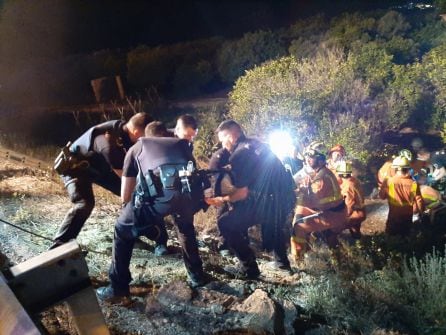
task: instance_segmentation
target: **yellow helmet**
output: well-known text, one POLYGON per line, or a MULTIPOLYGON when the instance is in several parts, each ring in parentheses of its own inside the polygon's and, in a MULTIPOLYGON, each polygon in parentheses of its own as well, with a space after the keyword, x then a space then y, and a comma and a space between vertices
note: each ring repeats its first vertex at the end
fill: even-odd
POLYGON ((352 166, 350 162, 342 161, 337 165, 336 172, 339 174, 351 174, 352 172, 352 166))
POLYGON ((410 161, 412 161, 413 156, 411 151, 407 149, 402 149, 401 151, 400 149, 398 156, 405 157, 410 161))
POLYGON ((403 169, 403 168, 407 169, 410 168, 410 162, 408 158, 404 156, 399 156, 395 158, 392 163, 392 168, 403 169))

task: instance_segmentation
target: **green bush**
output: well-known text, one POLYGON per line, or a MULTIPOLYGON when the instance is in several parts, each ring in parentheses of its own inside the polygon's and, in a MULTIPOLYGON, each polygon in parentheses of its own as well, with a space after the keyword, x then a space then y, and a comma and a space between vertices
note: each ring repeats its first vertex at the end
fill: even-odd
POLYGON ((347 50, 357 42, 366 43, 372 40, 375 34, 376 28, 376 20, 372 17, 366 17, 365 15, 358 13, 347 13, 334 18, 330 23, 330 28, 327 32, 325 42, 330 47, 339 47, 347 50))
POLYGON ((426 88, 430 90, 434 98, 434 102, 431 123, 434 129, 440 130, 446 117, 446 43, 433 49, 423 57, 422 65, 423 67, 423 72, 430 84, 430 86, 426 88))
POLYGON ((380 127, 374 124, 379 117, 372 108, 370 92, 368 83, 355 75, 354 68, 355 63, 344 57, 343 53, 337 50, 325 50, 313 58, 299 61, 292 57, 287 57, 266 63, 262 66, 249 71, 237 81, 234 89, 230 94, 229 115, 241 123, 249 134, 264 137, 271 130, 279 127, 289 129, 295 138, 306 139, 322 138, 329 143, 337 143, 344 140, 348 141, 346 145, 351 147, 353 153, 365 159, 367 151, 375 138, 380 127), (345 130, 347 126, 349 131, 345 130))
POLYGON ((194 153, 195 157, 199 160, 207 163, 209 159, 212 154, 216 149, 218 142, 218 140, 215 135, 215 130, 219 124, 224 118, 224 115, 227 111, 225 105, 216 105, 206 108, 201 108, 196 111, 196 116, 199 121, 199 129, 198 134, 194 142, 194 153))
MULTIPOLYGON (((381 270, 373 270, 366 252, 358 245, 353 247, 344 244, 335 252, 337 257, 331 256, 322 250, 326 264, 326 270, 306 279, 302 283, 303 306, 308 312, 324 316, 334 333, 343 332, 358 332, 362 334, 373 334, 376 329, 395 330, 404 333, 429 334, 443 334, 446 330, 446 266, 446 258, 434 249, 433 253, 428 253, 420 259, 413 257, 399 267, 390 260, 385 268, 381 270)), ((313 253, 321 253, 320 249, 314 249, 313 253)))
POLYGON ((446 1, 444 0, 435 0, 434 3, 438 12, 443 14, 446 13, 446 1))
POLYGON ((244 36, 238 40, 226 41, 222 46, 217 57, 217 65, 220 76, 225 83, 232 83, 247 70, 252 68, 256 65, 260 65, 264 61, 277 58, 286 54, 286 49, 279 39, 277 34, 270 31, 258 31, 244 34, 244 36))
POLYGON ((420 45, 420 49, 422 53, 423 53, 442 44, 446 43, 446 22, 444 21, 436 15, 435 16, 428 16, 422 21, 422 26, 411 35, 414 40, 420 45))
POLYGON ((404 38, 400 36, 395 36, 383 44, 384 49, 386 50, 388 54, 393 55, 393 59, 396 64, 406 64, 414 61, 419 55, 419 47, 412 39, 404 38))
POLYGON ((404 263, 402 274, 400 276, 402 289, 404 293, 402 301, 407 304, 408 313, 410 313, 409 318, 413 323, 414 328, 421 334, 428 334, 446 332, 446 258, 434 249, 432 253, 428 253, 423 258, 419 260, 414 257, 410 258, 408 262, 404 263))
POLYGON ((377 33, 381 36, 387 39, 391 39, 397 35, 404 35, 409 31, 411 27, 402 14, 398 12, 394 11, 389 11, 377 21, 377 33))
POLYGON ((403 126, 407 125, 414 126, 418 128, 428 128, 430 123, 430 117, 432 110, 429 95, 429 86, 425 79, 425 75, 422 68, 418 62, 411 65, 394 66, 394 78, 388 83, 388 87, 386 91, 384 100, 387 105, 387 112, 388 128, 399 129, 403 126))

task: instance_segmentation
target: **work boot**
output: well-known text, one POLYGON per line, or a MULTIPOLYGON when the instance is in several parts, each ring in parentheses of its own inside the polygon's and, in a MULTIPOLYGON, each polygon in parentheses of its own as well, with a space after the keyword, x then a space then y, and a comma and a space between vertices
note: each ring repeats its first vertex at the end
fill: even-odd
POLYGON ((187 282, 189 286, 193 289, 199 287, 201 287, 205 285, 211 281, 211 277, 207 274, 203 272, 204 273, 198 274, 196 274, 188 273, 188 277, 187 282))
POLYGON ((352 237, 352 238, 356 239, 360 239, 362 236, 361 231, 358 229, 353 227, 349 229, 350 233, 352 237))
POLYGON ((98 298, 102 301, 113 303, 121 303, 125 304, 130 302, 130 293, 128 292, 122 293, 124 292, 116 292, 110 284, 109 286, 101 287, 96 290, 96 294, 98 298))
POLYGON ((224 271, 238 279, 242 279, 255 280, 259 278, 260 276, 260 271, 256 263, 255 266, 251 266, 251 267, 245 270, 240 265, 236 266, 225 266, 223 269, 224 271))
POLYGON ((163 244, 157 244, 155 247, 154 252, 155 256, 159 257, 162 256, 167 255, 169 252, 167 246, 163 244))
POLYGON ((283 262, 277 261, 266 262, 265 266, 267 269, 275 271, 288 272, 286 273, 291 274, 292 272, 292 270, 290 264, 284 264, 283 262))

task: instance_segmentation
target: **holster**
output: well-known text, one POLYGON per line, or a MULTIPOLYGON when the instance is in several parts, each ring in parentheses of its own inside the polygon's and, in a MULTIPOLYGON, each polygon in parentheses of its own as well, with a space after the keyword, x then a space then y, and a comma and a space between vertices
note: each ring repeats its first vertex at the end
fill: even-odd
POLYGON ((172 164, 167 164, 159 167, 159 175, 163 188, 169 190, 175 189, 179 189, 181 183, 179 178, 179 174, 178 172, 181 167, 183 167, 183 165, 180 166, 172 164))

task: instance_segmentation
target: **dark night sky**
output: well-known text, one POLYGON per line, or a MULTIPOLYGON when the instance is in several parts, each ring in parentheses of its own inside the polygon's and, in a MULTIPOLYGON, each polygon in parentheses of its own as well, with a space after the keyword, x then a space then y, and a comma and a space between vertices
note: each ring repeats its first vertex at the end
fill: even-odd
POLYGON ((266 0, 261 1, 233 0, 203 0, 199 1, 169 0, 146 1, 140 0, 41 0, 31 3, 25 0, 0 0, 4 8, 14 7, 13 15, 9 11, 9 20, 13 17, 20 17, 17 24, 30 27, 31 33, 35 34, 39 29, 49 31, 60 36, 64 34, 65 39, 70 41, 65 52, 74 53, 110 48, 130 48, 140 44, 153 45, 171 43, 212 36, 237 37, 248 31, 286 26, 300 18, 322 12, 330 16, 346 10, 357 10, 381 7, 388 7, 393 3, 400 3, 408 1, 376 0, 266 0))
POLYGON ((393 2, 405 2, 403 1, 377 0, 372 1, 364 0, 319 0, 229 1, 189 1, 175 0, 153 1, 116 1, 87 0, 78 2, 74 9, 78 16, 77 22, 84 22, 76 28, 81 31, 82 42, 80 47, 89 49, 111 47, 132 47, 140 44, 155 45, 213 36, 236 37, 247 31, 285 26, 299 18, 323 12, 329 15, 338 13, 345 10, 358 10, 383 6, 388 7, 393 2))

